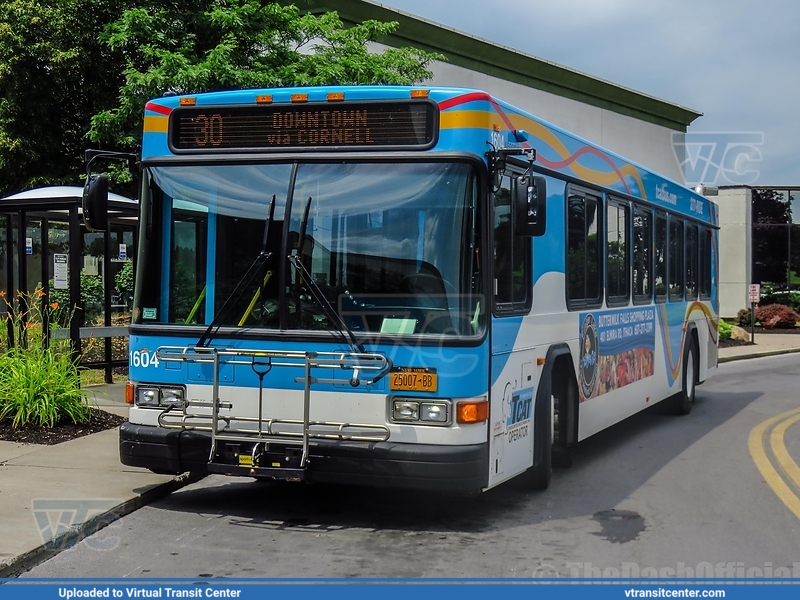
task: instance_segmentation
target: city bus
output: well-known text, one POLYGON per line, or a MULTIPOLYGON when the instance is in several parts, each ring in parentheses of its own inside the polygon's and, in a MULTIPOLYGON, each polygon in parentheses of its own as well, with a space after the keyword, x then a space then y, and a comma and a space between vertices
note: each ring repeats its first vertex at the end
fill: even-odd
MULTIPOLYGON (((337 86, 226 91, 152 99, 145 107, 134 306, 130 335, 129 419, 120 429, 121 462, 163 474, 210 473, 274 480, 471 492, 487 490, 519 475, 537 490, 548 486, 554 466, 569 466, 571 449, 583 439, 659 402, 680 415, 691 411, 696 389, 718 366, 718 213, 716 205, 704 196, 479 90, 417 86, 337 86)), ((101 219, 104 190, 96 175, 86 182, 86 214, 101 219)))

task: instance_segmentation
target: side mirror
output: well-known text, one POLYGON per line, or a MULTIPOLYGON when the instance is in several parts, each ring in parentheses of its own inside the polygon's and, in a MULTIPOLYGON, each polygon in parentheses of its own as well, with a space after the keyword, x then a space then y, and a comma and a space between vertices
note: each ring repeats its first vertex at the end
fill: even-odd
POLYGON ((513 203, 515 227, 515 234, 523 236, 540 236, 545 233, 546 225, 546 179, 542 176, 534 176, 526 174, 515 178, 513 197, 513 203))
POLYGON ((84 188, 82 200, 82 207, 85 225, 89 231, 106 231, 108 227, 108 177, 106 174, 88 175, 84 188))

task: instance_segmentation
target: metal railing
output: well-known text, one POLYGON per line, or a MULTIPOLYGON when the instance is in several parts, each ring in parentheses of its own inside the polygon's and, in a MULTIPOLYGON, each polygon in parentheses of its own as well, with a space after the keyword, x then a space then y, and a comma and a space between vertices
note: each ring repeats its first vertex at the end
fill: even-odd
POLYGON ((364 441, 386 441, 389 437, 389 428, 383 425, 310 420, 311 386, 317 384, 349 384, 354 387, 373 384, 386 375, 391 367, 391 359, 376 353, 289 351, 241 349, 224 349, 195 346, 189 347, 163 346, 156 350, 158 361, 213 364, 212 401, 186 399, 182 405, 168 408, 158 416, 159 425, 166 428, 210 432, 212 440, 209 462, 217 455, 217 441, 251 442, 255 444, 277 442, 302 446, 300 468, 305 468, 308 461, 309 439, 364 441), (281 419, 265 418, 263 396, 265 374, 276 368, 303 369, 303 375, 295 377, 294 381, 303 384, 303 419, 281 419), (224 365, 249 365, 259 378, 258 416, 221 414, 220 409, 233 410, 233 403, 220 400, 220 368, 224 365), (348 380, 333 377, 332 370, 352 372, 348 380))

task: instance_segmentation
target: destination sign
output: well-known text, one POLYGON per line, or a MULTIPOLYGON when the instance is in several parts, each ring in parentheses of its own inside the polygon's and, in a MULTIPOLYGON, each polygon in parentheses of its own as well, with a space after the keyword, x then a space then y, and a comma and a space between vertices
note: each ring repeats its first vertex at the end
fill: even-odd
POLYGON ((427 148, 434 143, 438 111, 433 103, 426 101, 405 102, 337 103, 314 104, 194 107, 183 107, 175 109, 170 116, 170 142, 173 150, 180 153, 231 151, 264 151, 304 149, 351 150, 427 148))

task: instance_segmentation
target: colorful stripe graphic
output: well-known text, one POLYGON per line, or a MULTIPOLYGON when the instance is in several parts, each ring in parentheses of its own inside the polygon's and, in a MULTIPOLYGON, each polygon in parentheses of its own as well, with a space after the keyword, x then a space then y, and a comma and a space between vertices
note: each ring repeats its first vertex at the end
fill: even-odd
MULTIPOLYGON (((490 120, 490 113, 483 111, 460 111, 449 114, 444 111, 473 102, 482 101, 488 102, 509 131, 524 129, 550 147, 558 156, 560 160, 551 160, 543 156, 537 147, 537 162, 550 169, 557 170, 568 168, 578 177, 599 185, 609 185, 620 182, 628 194, 634 195, 626 180, 629 176, 637 184, 641 199, 648 199, 638 170, 634 165, 627 163, 621 167, 617 166, 612 158, 603 152, 591 146, 583 146, 575 152, 571 153, 557 136, 543 125, 527 117, 520 115, 508 115, 492 96, 484 92, 473 92, 451 98, 438 104, 442 112, 440 127, 444 129, 467 127, 488 128, 490 120), (580 164, 579 159, 586 154, 596 156, 609 165, 611 171, 599 171, 580 164)), ((529 142, 522 142, 522 147, 530 147, 529 142)))

